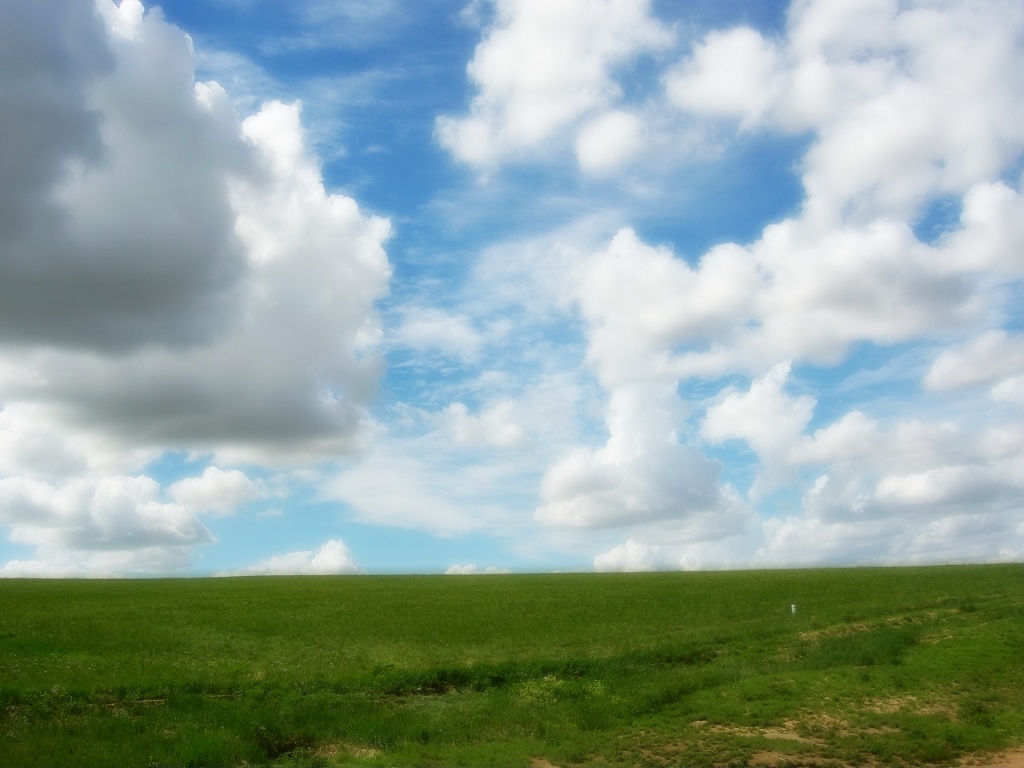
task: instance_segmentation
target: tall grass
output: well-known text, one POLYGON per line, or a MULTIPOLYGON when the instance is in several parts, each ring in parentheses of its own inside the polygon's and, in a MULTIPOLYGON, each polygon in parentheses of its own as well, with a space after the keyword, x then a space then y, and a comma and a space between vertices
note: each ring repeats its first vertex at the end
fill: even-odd
POLYGON ((0 587, 0 765, 527 765, 538 756, 562 764, 742 763, 766 748, 799 759, 922 763, 1024 742, 1024 566, 605 575, 596 574, 465 577, 313 577, 132 581, 3 581, 0 587))

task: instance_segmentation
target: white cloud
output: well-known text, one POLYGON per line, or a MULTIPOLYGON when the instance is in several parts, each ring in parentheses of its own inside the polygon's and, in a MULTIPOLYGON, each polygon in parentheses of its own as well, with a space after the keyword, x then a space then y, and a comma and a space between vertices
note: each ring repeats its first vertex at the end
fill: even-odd
POLYGON ((479 416, 471 415, 467 407, 461 403, 454 403, 448 406, 444 412, 456 443, 464 445, 488 445, 501 448, 520 447, 527 443, 529 439, 525 431, 515 420, 516 402, 507 399, 498 402, 481 412, 479 416))
POLYGON ((1017 520, 1024 501, 1021 459, 1024 437, 1014 425, 968 430, 951 423, 938 425, 917 421, 899 421, 887 428, 857 412, 851 412, 832 424, 804 437, 778 461, 790 461, 794 467, 818 467, 826 470, 803 495, 802 514, 764 522, 764 542, 754 559, 765 564, 873 562, 877 563, 1012 560, 1023 552, 1017 520))
POLYGON ((702 429, 705 437, 715 442, 733 439, 744 439, 758 452, 766 455, 792 445, 801 435, 811 419, 816 402, 814 398, 806 395, 794 398, 784 394, 783 389, 791 370, 791 365, 787 362, 776 364, 762 379, 752 382, 748 393, 730 393, 707 409, 702 429))
POLYGON ((645 52, 660 50, 671 42, 671 33, 649 15, 649 0, 564 0, 555 4, 539 0, 494 0, 495 20, 476 49, 466 71, 478 90, 465 117, 441 116, 436 125, 437 138, 457 159, 486 170, 527 150, 538 150, 546 141, 590 113, 613 105, 623 91, 613 77, 612 68, 645 52))
POLYGON ((916 473, 900 475, 888 475, 881 480, 875 490, 875 498, 881 503, 890 503, 906 509, 919 508, 934 509, 936 505, 953 505, 980 508, 1009 494, 1014 501, 1019 501, 1024 494, 1024 482, 1011 477, 1002 477, 998 466, 943 466, 916 473))
POLYGON ((863 227, 851 226, 822 231, 808 221, 788 221, 766 228, 762 239, 751 248, 767 281, 758 303, 761 326, 750 334, 749 346, 766 346, 771 352, 822 364, 841 360, 851 344, 859 340, 889 344, 977 319, 984 310, 984 301, 967 278, 935 269, 928 261, 936 257, 933 251, 916 240, 908 225, 883 218, 863 227))
MULTIPOLYGON (((808 496, 804 520, 766 532, 765 558, 784 550, 783 542, 820 534, 825 541, 846 526, 851 537, 864 536, 864 551, 896 553, 912 530, 883 523, 910 510, 910 487, 942 501, 944 512, 963 514, 983 475, 995 490, 988 509, 1001 515, 1019 496, 1010 459, 994 458, 990 436, 955 426, 908 421, 887 427, 856 410, 811 436, 804 433, 813 415, 815 396, 794 396, 784 391, 791 363, 833 365, 844 360, 855 344, 884 346, 963 331, 1000 317, 999 279, 1018 279, 1023 241, 1016 215, 1020 197, 1007 183, 993 180, 1024 144, 1015 115, 1024 82, 1010 62, 1018 58, 1015 37, 1005 30, 1024 29, 1024 14, 1001 2, 904 10, 890 4, 844 3, 837 27, 829 5, 815 0, 795 5, 785 37, 776 42, 746 28, 711 34, 665 78, 668 94, 682 109, 716 118, 731 116, 750 132, 762 128, 812 132, 809 150, 801 167, 807 200, 797 214, 764 228, 761 238, 744 247, 723 244, 711 250, 694 266, 624 230, 604 250, 575 259, 563 290, 586 322, 587 363, 608 394, 606 447, 575 450, 548 469, 536 515, 539 520, 560 525, 625 525, 651 522, 651 510, 731 508, 727 489, 716 491, 717 470, 700 466, 696 449, 683 449, 676 435, 685 428, 690 406, 676 392, 682 381, 746 372, 753 377, 749 392, 721 391, 703 418, 703 436, 716 443, 742 438, 757 452, 761 467, 751 492, 758 501, 764 492, 797 482, 814 465, 829 472, 828 492, 808 496), (932 200, 954 193, 964 198, 960 229, 926 244, 914 234, 915 217, 932 200), (691 468, 705 480, 702 506, 671 483, 658 483, 656 466, 691 468), (950 49, 976 52, 979 60, 955 74, 950 49), (979 279, 979 269, 994 268, 1007 277, 979 279), (690 461, 671 454, 678 450, 693 450, 690 461)), ((1005 401, 1014 401, 1019 389, 1014 355, 1000 362, 1000 379, 985 374, 1005 401)), ((743 530, 742 514, 715 533, 726 538, 743 530)))
MULTIPOLYGON (((345 462, 322 486, 323 495, 346 504, 354 518, 366 523, 429 531, 446 537, 476 530, 511 541, 523 541, 533 524, 528 511, 534 507, 544 465, 568 446, 582 414, 589 406, 575 369, 561 370, 556 359, 520 343, 508 348, 500 347, 495 359, 476 376, 463 378, 453 390, 466 398, 429 410, 402 403, 395 405, 388 419, 389 429, 378 434, 372 447, 357 459, 345 462)), ((429 391, 428 404, 446 392, 446 387, 429 391)))
POLYGON ((299 551, 272 557, 240 570, 216 574, 220 576, 267 575, 340 575, 360 573, 360 569, 353 559, 349 550, 341 540, 333 539, 326 542, 317 550, 299 551))
POLYGON ((712 249, 704 257, 695 271, 666 248, 653 248, 640 241, 632 229, 619 230, 605 249, 575 260, 567 290, 588 323, 588 357, 605 386, 644 380, 672 380, 677 378, 672 368, 670 350, 681 343, 724 333, 734 324, 748 318, 760 280, 755 264, 743 250, 730 244, 712 249))
POLYGON ((579 448, 560 459, 546 471, 541 487, 541 505, 535 510, 535 518, 544 525, 580 528, 636 524, 652 520, 670 518, 682 521, 713 511, 717 513, 720 526, 726 530, 743 520, 729 494, 718 486, 720 467, 697 450, 680 444, 674 433, 678 420, 678 397, 671 391, 649 386, 615 390, 610 397, 605 418, 610 434, 607 444, 596 450, 579 448))
POLYGON ((621 110, 614 110, 599 116, 586 125, 580 132, 577 138, 575 148, 579 167, 586 173, 598 175, 606 174, 616 170, 629 160, 641 149, 643 142, 643 124, 637 116, 629 112, 621 110))
POLYGON ((990 394, 993 400, 1002 402, 1011 403, 1018 405, 1024 405, 1024 373, 1004 379, 993 387, 990 394))
POLYGON ((242 121, 220 84, 195 81, 196 58, 190 37, 138 2, 57 2, 42 12, 33 3, 6 4, 0 12, 6 55, 0 97, 7 123, 0 136, 0 169, 6 181, 0 199, 0 482, 11 540, 35 546, 37 556, 7 569, 43 573, 149 573, 186 567, 195 547, 213 540, 194 512, 221 513, 267 493, 241 472, 210 466, 200 478, 187 478, 164 491, 144 473, 148 464, 169 448, 212 455, 217 462, 286 464, 314 461, 358 450, 371 420, 366 410, 383 366, 376 348, 382 334, 374 303, 386 294, 391 271, 383 246, 391 230, 387 221, 364 214, 353 199, 325 190, 317 160, 307 149, 297 105, 269 102, 242 121))
POLYGON ((975 183, 964 193, 960 218, 961 229, 948 233, 944 240, 944 255, 950 269, 969 271, 989 269, 996 275, 1019 278, 1024 272, 1024 250, 1019 246, 1024 240, 1024 197, 1020 192, 1020 181, 1016 190, 1003 181, 975 183))
POLYGON ((11 560, 0 568, 0 578, 114 578, 130 576, 152 576, 176 571, 188 565, 191 559, 191 548, 186 546, 180 547, 158 546, 124 550, 69 550, 59 547, 40 546, 36 551, 37 559, 27 560, 11 560))
POLYGON ((962 346, 945 350, 937 357, 922 381, 926 388, 938 391, 950 391, 985 386, 993 386, 993 394, 998 391, 1010 392, 1015 385, 1014 381, 1024 374, 1024 336, 1009 334, 1002 330, 989 330, 962 346))
POLYGON ((754 562, 770 565, 877 564, 881 565, 973 562, 1018 561, 1024 552, 1019 514, 1003 512, 970 512, 938 515, 931 519, 917 515, 866 516, 860 519, 850 512, 863 509, 867 501, 853 486, 831 488, 831 482, 825 477, 808 493, 805 503, 805 515, 765 521, 765 543, 754 556, 754 562), (829 507, 843 509, 847 513, 842 517, 823 517, 816 513, 829 507))
POLYGON ((503 466, 458 466, 428 434, 426 439, 408 442, 379 440, 377 446, 362 457, 356 466, 346 469, 324 484, 324 492, 327 497, 343 502, 352 510, 355 519, 370 524, 425 530, 441 535, 452 535, 485 528, 490 523, 500 523, 505 516, 504 504, 494 500, 501 495, 503 466))
POLYGON ((630 539, 626 542, 596 556, 593 565, 595 572, 640 572, 657 570, 659 566, 659 547, 647 545, 630 539))
POLYGON ((1015 155, 1024 135, 1022 112, 1024 81, 1019 65, 1019 34, 1024 25, 1024 10, 1018 4, 997 0, 976 3, 952 2, 938 6, 897 4, 888 0, 862 0, 837 4, 831 0, 810 0, 792 5, 786 38, 777 44, 744 27, 710 33, 667 79, 668 95, 678 106, 699 114, 736 117, 748 128, 762 123, 792 131, 815 131, 817 140, 806 157, 804 178, 809 212, 857 214, 869 219, 886 212, 909 217, 934 193, 962 193, 973 183, 990 180, 1015 155))
POLYGON ((212 113, 195 98, 191 74, 192 54, 188 39, 152 14, 143 21, 99 1, 113 27, 108 33, 85 8, 40 23, 33 12, 12 14, 8 37, 34 39, 38 48, 23 67, 11 68, 11 76, 26 81, 6 91, 4 110, 10 121, 4 132, 10 155, 18 158, 9 180, 25 179, 0 201, 0 220, 17 216, 18 226, 0 228, 4 279, 0 284, 0 341, 57 344, 104 349, 131 348, 148 343, 186 345, 201 342, 220 330, 235 301, 234 289, 244 268, 244 255, 235 241, 224 186, 224 175, 245 170, 246 155, 221 113, 212 113), (63 103, 50 119, 67 127, 68 142, 42 141, 41 136, 60 137, 62 130, 43 130, 33 125, 42 103, 31 84, 39 79, 60 92, 63 103), (131 26, 131 36, 117 34, 121 21, 131 26))
POLYGON ((701 328, 714 328, 718 319, 742 308, 745 289, 742 271, 733 270, 732 252, 726 248, 707 257, 708 274, 737 275, 742 279, 709 294, 701 290, 699 276, 665 250, 644 246, 630 230, 618 233, 606 250, 576 260, 566 289, 586 320, 587 361, 608 395, 604 418, 609 437, 602 449, 577 448, 550 466, 541 485, 541 503, 534 518, 546 525, 580 528, 632 524, 667 518, 699 522, 708 511, 718 512, 719 526, 709 535, 721 535, 746 522, 746 515, 729 490, 718 486, 719 467, 696 449, 682 444, 676 431, 682 428, 685 407, 677 392, 678 379, 669 365, 672 346, 701 328))
POLYGON ((84 577, 101 578, 105 577, 113 578, 119 574, 99 572, 94 568, 84 568, 78 565, 71 565, 66 562, 62 563, 56 563, 37 560, 10 560, 0 570, 0 578, 77 578, 84 577))
MULTIPOLYGON (((578 311, 586 347, 585 368, 601 386, 603 428, 570 432, 569 444, 547 461, 533 518, 550 529, 594 538, 627 528, 628 543, 604 552, 602 563, 652 562, 643 542, 658 542, 658 558, 687 568, 715 562, 778 564, 941 559, 957 552, 974 559, 999 558, 1020 549, 1012 516, 1022 508, 1017 423, 995 427, 1024 392, 1014 335, 990 330, 1015 320, 1024 249, 1021 183, 1010 179, 1024 145, 1024 71, 1019 67, 1024 8, 1004 0, 927 4, 872 0, 794 2, 778 39, 745 27, 709 33, 663 75, 664 94, 639 106, 618 89, 613 69, 597 67, 611 91, 546 107, 545 92, 528 90, 534 58, 555 47, 545 35, 519 36, 532 23, 555 29, 527 4, 498 6, 498 18, 485 32, 469 74, 479 89, 467 115, 438 121, 438 138, 457 158, 486 171, 523 156, 557 165, 574 138, 580 169, 592 174, 618 171, 667 130, 680 142, 695 119, 736 119, 742 132, 803 134, 809 148, 796 166, 806 194, 799 209, 767 226, 751 243, 717 245, 698 260, 685 261, 667 247, 653 248, 625 228, 602 249, 568 233, 529 280, 497 289, 501 299, 528 292, 563 311, 578 311), (791 392, 790 367, 839 365, 855 350, 883 355, 893 345, 928 343, 969 334, 988 340, 953 348, 940 355, 924 383, 934 391, 961 390, 958 411, 937 415, 927 394, 894 420, 891 401, 910 396, 892 384, 887 403, 854 403, 845 414, 808 434, 818 399, 835 408, 834 392, 791 392), (778 517, 751 526, 751 512, 696 443, 694 424, 722 456, 730 439, 744 439, 758 455, 758 475, 749 498, 759 505, 778 490, 778 517), (960 220, 927 240, 916 231, 931 208, 950 200, 961 202, 960 220), (971 412, 970 387, 985 386, 996 401, 971 412), (750 387, 721 389, 715 379, 742 374, 750 387)), ((479 425, 458 408, 449 414, 471 434, 479 425)), ((571 80, 568 70, 548 82, 554 90, 571 80)), ((627 63, 647 48, 636 46, 617 61, 627 63)))
POLYGON ((745 26, 730 30, 712 32, 695 50, 692 57, 666 75, 665 88, 670 101, 678 106, 695 112, 739 119, 742 125, 756 125, 776 100, 781 87, 779 72, 781 54, 773 43, 764 39, 757 31, 745 26))
POLYGON ((96 480, 78 479, 58 485, 19 476, 0 478, 0 521, 11 527, 11 541, 34 546, 49 561, 69 558, 75 562, 77 552, 107 553, 107 564, 137 571, 156 570, 168 561, 182 565, 181 556, 195 546, 212 541, 210 533, 192 513, 180 505, 161 501, 159 484, 147 476, 104 477, 96 480))
POLYGON ((395 342, 421 353, 437 353, 467 362, 475 360, 480 352, 484 339, 467 316, 452 314, 439 308, 406 308, 400 323, 391 333, 391 337, 395 342))
POLYGON ((474 564, 464 565, 454 564, 445 571, 445 575, 488 575, 507 574, 512 572, 509 569, 490 566, 480 569, 474 564))
MULTIPOLYGON (((58 144, 27 158, 47 193, 0 204, 0 219, 24 209, 26 225, 8 236, 3 255, 3 335, 12 344, 0 348, 0 398, 7 406, 24 404, 52 424, 109 435, 124 447, 175 446, 212 450, 232 459, 296 462, 356 449, 368 418, 362 408, 372 395, 382 366, 374 348, 382 334, 373 304, 386 293, 391 272, 382 245, 390 233, 387 221, 364 215, 352 199, 325 191, 315 159, 305 149, 297 105, 270 104, 240 123, 222 89, 214 83, 194 84, 194 59, 189 38, 154 11, 124 15, 104 0, 97 0, 110 30, 79 20, 85 40, 107 55, 106 66, 62 75, 73 94, 63 101, 88 105, 80 120, 95 122, 93 156, 58 144), (48 164, 72 169, 63 177, 43 173, 48 164)), ((58 58, 69 37, 54 27, 47 55, 58 58)))
POLYGON ((7 403, 0 410, 0 475, 21 475, 54 480, 91 473, 121 473, 139 471, 157 454, 152 450, 127 450, 108 437, 98 433, 72 429, 37 404, 7 403))
POLYGON ((221 514, 230 514, 240 505, 266 497, 268 493, 262 482, 254 482, 238 469, 225 471, 215 466, 208 466, 200 477, 185 478, 172 484, 167 490, 171 497, 179 504, 189 509, 214 512, 221 514))
POLYGON ((772 489, 786 479, 784 462, 788 459, 789 450, 798 442, 812 417, 816 401, 810 396, 790 397, 783 390, 791 369, 789 362, 776 364, 762 379, 753 381, 747 393, 730 392, 707 409, 702 427, 702 435, 711 442, 718 443, 732 439, 743 439, 757 452, 763 468, 752 490, 753 494, 772 489))

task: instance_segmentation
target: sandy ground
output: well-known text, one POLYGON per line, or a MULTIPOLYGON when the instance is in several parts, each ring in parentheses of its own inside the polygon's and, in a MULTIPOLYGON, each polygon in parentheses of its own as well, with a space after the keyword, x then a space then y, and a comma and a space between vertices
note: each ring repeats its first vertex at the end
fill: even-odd
MULTIPOLYGON (((1024 748, 1021 748, 997 754, 968 758, 960 762, 961 768, 1024 768, 1024 748)), ((774 768, 779 765, 792 765, 794 758, 778 752, 765 752, 755 755, 749 762, 750 768, 774 768)), ((809 766, 819 765, 833 768, 842 768, 833 761, 826 760, 816 761, 805 757, 796 765, 809 766)), ((559 767, 544 758, 534 758, 532 762, 532 768, 557 768, 559 767)))
POLYGON ((960 762, 966 768, 1024 768, 1024 748, 1018 749, 978 759, 970 759, 960 762))

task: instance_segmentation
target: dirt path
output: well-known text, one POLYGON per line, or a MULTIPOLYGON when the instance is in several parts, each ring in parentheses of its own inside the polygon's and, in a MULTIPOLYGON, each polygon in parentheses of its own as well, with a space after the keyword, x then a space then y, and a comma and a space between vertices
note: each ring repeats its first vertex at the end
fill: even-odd
MULTIPOLYGON (((1024 768, 1024 747, 990 755, 967 757, 959 763, 962 768, 1024 768)), ((779 753, 765 752, 754 756, 748 764, 753 768, 774 768, 779 764, 785 765, 795 761, 800 765, 819 765, 840 768, 841 765, 829 760, 817 760, 813 758, 789 756, 779 753)))
POLYGON ((968 758, 960 763, 965 768, 1024 768, 1024 748, 1017 749, 980 758, 968 758))

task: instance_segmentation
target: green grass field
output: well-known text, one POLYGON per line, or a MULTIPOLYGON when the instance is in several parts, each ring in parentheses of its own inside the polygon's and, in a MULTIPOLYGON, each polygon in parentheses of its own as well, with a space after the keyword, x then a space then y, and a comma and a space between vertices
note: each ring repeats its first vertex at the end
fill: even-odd
POLYGON ((648 765, 940 765, 1024 744, 1024 565, 954 567, 600 575, 311 577, 114 581, 1 581, 0 590, 0 766, 110 766, 347 765, 413 766, 648 765))

